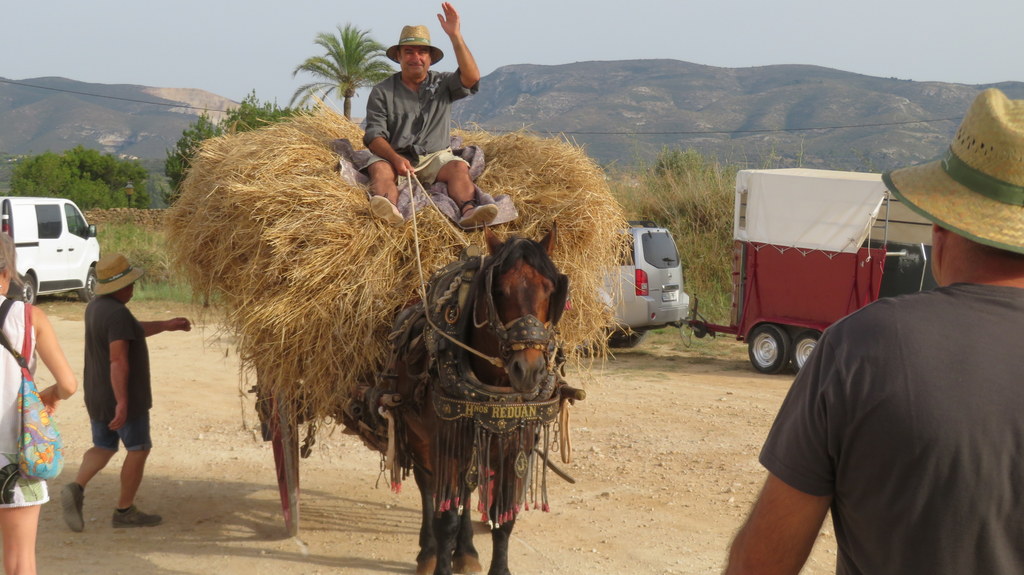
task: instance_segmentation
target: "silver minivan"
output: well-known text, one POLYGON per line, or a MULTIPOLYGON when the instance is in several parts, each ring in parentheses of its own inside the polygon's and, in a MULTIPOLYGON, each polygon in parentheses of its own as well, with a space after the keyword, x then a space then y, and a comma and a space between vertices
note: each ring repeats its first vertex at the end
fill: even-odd
POLYGON ((74 202, 65 198, 0 196, 0 229, 14 240, 17 256, 17 270, 24 283, 22 299, 34 304, 37 295, 74 291, 82 301, 89 301, 94 297, 96 282, 95 265, 99 258, 100 249, 96 236, 96 227, 87 223, 81 211, 74 202))
POLYGON ((611 285, 606 287, 613 304, 617 327, 611 333, 608 341, 610 347, 632 347, 639 343, 648 330, 668 326, 681 327, 689 314, 689 296, 684 290, 684 277, 675 241, 670 231, 647 221, 630 222, 630 227, 623 231, 631 236, 631 248, 618 269, 618 286, 611 285))

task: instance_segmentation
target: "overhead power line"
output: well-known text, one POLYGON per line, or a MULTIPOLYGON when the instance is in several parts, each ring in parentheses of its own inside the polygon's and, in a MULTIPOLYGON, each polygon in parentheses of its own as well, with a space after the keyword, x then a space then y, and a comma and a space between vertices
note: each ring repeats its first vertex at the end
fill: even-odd
MULTIPOLYGON (((660 135, 669 136, 692 135, 717 135, 794 132, 806 131, 886 127, 943 122, 960 122, 961 117, 939 118, 909 121, 806 127, 768 129, 706 130, 648 131, 575 131, 537 130, 549 134, 561 134, 577 136, 586 135, 616 135, 621 136, 640 135, 651 136, 660 135)), ((121 97, 30 84, 0 78, 0 82, 24 87, 107 99, 172 108, 183 108, 206 112, 216 112, 227 113, 229 110, 220 110, 194 106, 182 103, 168 103, 121 97)), ((495 132, 511 132, 515 130, 491 130, 495 132)))
POLYGON ((172 108, 183 108, 203 111, 227 113, 227 110, 215 110, 207 108, 193 106, 182 103, 173 103, 159 102, 92 93, 52 87, 34 85, 0 78, 0 83, 8 84, 31 88, 79 95, 114 100, 172 108))
POLYGON ((663 131, 617 131, 613 132, 599 131, 582 131, 562 132, 551 131, 547 133, 560 133, 576 135, 693 135, 720 134, 768 133, 825 130, 880 127, 933 123, 950 121, 959 122, 963 117, 956 117, 952 118, 940 118, 910 121, 826 126, 788 128, 736 130, 711 130, 701 131, 697 130, 663 131))

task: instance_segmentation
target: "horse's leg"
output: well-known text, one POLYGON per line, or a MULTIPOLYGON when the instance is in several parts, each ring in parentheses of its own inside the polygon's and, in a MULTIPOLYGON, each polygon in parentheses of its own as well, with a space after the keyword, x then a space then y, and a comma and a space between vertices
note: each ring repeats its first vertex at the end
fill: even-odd
POLYGON ((453 561, 453 571, 458 574, 481 573, 483 569, 479 561, 479 555, 473 544, 472 508, 471 507, 472 491, 467 489, 462 499, 463 510, 460 518, 453 561))
POLYGON ((515 523, 515 518, 503 523, 497 528, 491 530, 492 540, 492 558, 488 575, 511 575, 508 566, 508 546, 510 537, 515 523))
POLYGON ((419 538, 420 551, 417 556, 417 575, 431 575, 435 571, 437 555, 437 548, 433 528, 433 494, 430 487, 430 472, 415 464, 413 471, 415 480, 419 490, 421 499, 421 526, 419 538))
MULTIPOLYGON (((510 519, 500 522, 500 526, 491 530, 492 542, 492 556, 488 575, 510 575, 508 564, 508 545, 515 522, 514 514, 510 519)), ((509 510, 499 508, 499 502, 508 502, 516 500, 515 478, 511 471, 514 467, 514 459, 510 454, 501 467, 508 470, 504 476, 496 476, 493 488, 497 491, 489 511, 489 517, 501 519, 503 514, 509 510)), ((505 448, 511 448, 511 444, 505 448)))
POLYGON ((457 507, 433 515, 433 531, 437 547, 436 560, 434 575, 453 575, 453 553, 459 528, 460 518, 457 507))

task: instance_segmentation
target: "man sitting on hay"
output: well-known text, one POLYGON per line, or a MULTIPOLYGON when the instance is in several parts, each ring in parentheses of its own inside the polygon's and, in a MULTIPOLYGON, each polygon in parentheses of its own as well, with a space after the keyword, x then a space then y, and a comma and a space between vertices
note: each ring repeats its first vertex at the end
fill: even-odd
POLYGON ((368 100, 364 144, 369 151, 354 167, 370 177, 370 212, 394 226, 403 225, 405 218, 399 208, 399 190, 395 180, 398 175, 409 177, 414 174, 426 186, 438 181, 447 185, 447 193, 458 210, 455 218, 462 228, 472 228, 492 222, 498 214, 498 206, 492 203, 483 203, 470 174, 470 162, 452 152, 450 145, 450 119, 452 102, 478 92, 480 71, 461 34, 459 15, 450 3, 441 4, 444 15, 438 14, 441 27, 451 40, 458 64, 457 72, 432 72, 429 67, 443 58, 443 51, 431 45, 427 26, 404 26, 398 42, 387 50, 387 57, 401 65, 401 71, 374 86, 368 100))

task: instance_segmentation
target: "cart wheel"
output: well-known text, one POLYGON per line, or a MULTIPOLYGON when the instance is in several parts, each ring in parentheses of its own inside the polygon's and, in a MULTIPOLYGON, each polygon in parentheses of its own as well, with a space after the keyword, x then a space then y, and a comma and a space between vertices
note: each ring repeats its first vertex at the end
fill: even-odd
POLYGON ((298 427, 293 417, 294 407, 288 402, 273 398, 273 415, 271 419, 272 443, 279 492, 286 529, 289 536, 297 536, 299 523, 299 470, 298 427))
POLYGON ((748 337, 748 354, 752 365, 757 371, 767 374, 777 374, 789 363, 791 342, 788 334, 780 325, 766 323, 758 326, 751 331, 748 337))
POLYGON ((798 372, 802 369, 811 353, 815 348, 821 333, 815 330, 805 330, 796 337, 793 342, 791 363, 795 371, 798 372))

